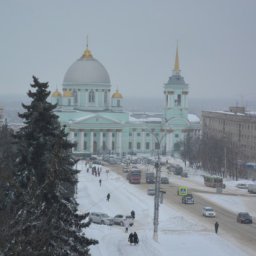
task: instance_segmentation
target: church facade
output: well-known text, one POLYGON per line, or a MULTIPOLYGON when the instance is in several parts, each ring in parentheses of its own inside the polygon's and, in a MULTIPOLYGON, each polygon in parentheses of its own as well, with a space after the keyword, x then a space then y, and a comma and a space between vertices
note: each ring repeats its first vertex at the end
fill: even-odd
POLYGON ((78 154, 101 154, 108 153, 120 155, 139 153, 149 153, 153 154, 157 151, 168 155, 173 153, 175 143, 183 140, 187 132, 197 133, 200 129, 200 123, 197 117, 188 113, 188 99, 189 89, 180 72, 178 49, 176 51, 176 57, 173 72, 164 86, 165 105, 162 113, 132 113, 128 112, 123 109, 123 95, 117 90, 111 94, 111 84, 109 75, 106 69, 98 60, 94 58, 87 45, 87 47, 82 56, 69 67, 64 77, 62 92, 57 90, 51 94, 52 103, 57 103, 58 105, 56 112, 62 125, 65 125, 71 141, 76 145, 73 149, 73 153, 78 154))

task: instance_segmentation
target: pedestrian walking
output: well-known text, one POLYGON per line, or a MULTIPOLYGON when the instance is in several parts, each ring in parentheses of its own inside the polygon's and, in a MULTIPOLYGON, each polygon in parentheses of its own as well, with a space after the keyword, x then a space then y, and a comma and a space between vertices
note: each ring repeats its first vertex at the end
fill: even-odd
POLYGON ((102 181, 103 180, 99 179, 99 185, 101 186, 102 181))
POLYGON ((109 201, 110 199, 110 193, 107 194, 107 199, 105 200, 109 201))
POLYGON ((137 234, 135 231, 133 235, 134 243, 136 246, 139 242, 139 239, 137 234))
POLYGON ((135 211, 133 209, 131 212, 131 216, 134 220, 135 218, 135 211))
POLYGON ((128 219, 125 219, 124 221, 125 233, 128 233, 129 223, 128 219))
POLYGON ((215 232, 217 235, 218 232, 219 224, 216 220, 215 225, 215 232))
POLYGON ((129 241, 131 246, 134 242, 134 234, 132 233, 130 233, 128 239, 128 243, 129 241))

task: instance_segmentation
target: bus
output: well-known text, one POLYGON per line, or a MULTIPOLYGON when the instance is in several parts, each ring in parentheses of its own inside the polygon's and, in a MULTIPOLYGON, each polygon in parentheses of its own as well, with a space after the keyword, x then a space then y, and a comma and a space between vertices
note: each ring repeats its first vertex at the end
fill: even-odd
POLYGON ((141 170, 137 169, 133 169, 129 170, 129 172, 127 176, 128 181, 132 184, 140 184, 141 182, 141 170))
POLYGON ((223 184, 223 178, 219 176, 209 176, 205 175, 203 176, 204 178, 204 182, 205 186, 216 188, 219 187, 221 188, 225 188, 225 184, 223 184))

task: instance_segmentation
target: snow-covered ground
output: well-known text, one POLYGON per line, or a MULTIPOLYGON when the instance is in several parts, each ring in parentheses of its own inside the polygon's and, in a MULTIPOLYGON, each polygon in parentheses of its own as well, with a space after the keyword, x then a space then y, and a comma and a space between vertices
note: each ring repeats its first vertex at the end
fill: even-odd
POLYGON ((111 216, 118 214, 130 215, 131 210, 135 210, 136 214, 135 225, 130 229, 128 233, 124 232, 124 228, 116 225, 110 226, 92 224, 85 231, 87 237, 96 238, 100 244, 91 247, 91 254, 95 256, 101 256, 106 255, 116 256, 127 255, 140 256, 144 255, 155 256, 175 255, 184 256, 216 255, 220 256, 225 255, 239 256, 248 255, 237 245, 227 241, 221 231, 218 235, 215 234, 212 227, 204 226, 194 219, 187 213, 182 212, 171 205, 167 204, 161 204, 160 209, 158 235, 158 243, 153 238, 153 198, 147 195, 135 185, 130 185, 125 179, 113 172, 106 174, 104 166, 101 174, 102 186, 99 185, 99 178, 85 171, 85 163, 82 161, 78 163, 78 169, 82 170, 79 176, 78 190, 77 199, 80 205, 79 208, 81 212, 104 212, 111 216), (128 234, 134 231, 138 233, 140 241, 139 245, 135 246, 131 246, 128 242, 128 234), (106 201, 107 192, 111 194, 110 202, 106 201))

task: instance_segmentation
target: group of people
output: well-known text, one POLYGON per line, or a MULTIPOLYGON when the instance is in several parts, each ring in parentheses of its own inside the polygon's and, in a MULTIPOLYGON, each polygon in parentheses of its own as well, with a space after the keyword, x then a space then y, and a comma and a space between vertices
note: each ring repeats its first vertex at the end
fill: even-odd
POLYGON ((128 242, 130 243, 131 246, 132 244, 137 245, 139 243, 139 239, 137 234, 135 231, 134 233, 130 233, 128 238, 128 242))

